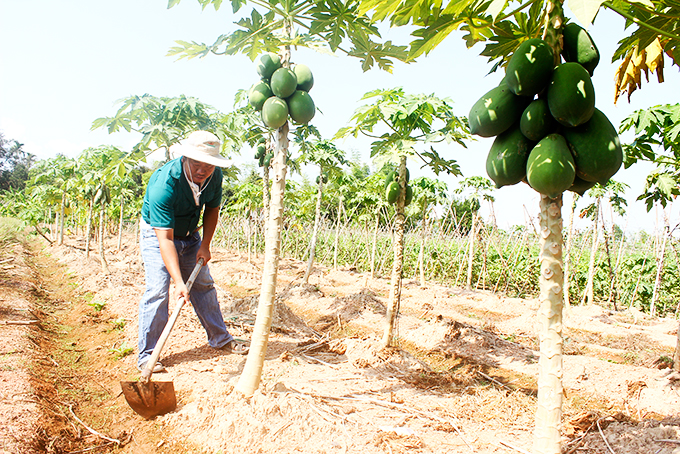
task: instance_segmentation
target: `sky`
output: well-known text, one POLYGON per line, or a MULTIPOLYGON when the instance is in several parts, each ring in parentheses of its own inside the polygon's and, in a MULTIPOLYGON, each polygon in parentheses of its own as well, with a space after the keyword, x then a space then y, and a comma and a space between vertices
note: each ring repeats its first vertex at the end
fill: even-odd
MULTIPOLYGON (((235 91, 248 88, 258 80, 254 62, 245 56, 211 56, 189 60, 166 56, 176 39, 211 44, 220 35, 237 29, 228 2, 217 12, 210 6, 203 11, 196 0, 185 0, 170 10, 165 0, 0 0, 0 105, 0 133, 25 145, 23 149, 43 160, 59 153, 74 157, 90 146, 113 145, 128 151, 139 139, 139 134, 123 132, 109 135, 105 129, 90 130, 96 118, 115 115, 119 100, 132 95, 192 96, 224 113, 233 110, 235 91)), ((475 101, 500 82, 503 73, 488 74, 492 66, 481 55, 481 44, 467 50, 459 32, 453 34, 429 55, 409 64, 396 63, 392 74, 376 69, 363 73, 358 58, 320 54, 307 49, 293 50, 293 62, 306 64, 314 72, 315 84, 310 93, 319 111, 312 122, 328 139, 340 128, 347 125, 363 94, 378 88, 403 87, 407 93, 424 93, 450 99, 457 116, 467 116, 475 101)), ((603 57, 593 77, 596 93, 596 105, 616 126, 633 111, 660 104, 680 102, 680 74, 677 67, 666 66, 665 82, 659 85, 654 74, 628 101, 624 96, 614 105, 614 77, 617 65, 609 63, 619 40, 625 34, 623 18, 603 10, 589 30, 603 57)), ((527 219, 535 220, 538 214, 539 195, 522 183, 495 191, 494 213, 500 228, 526 224, 527 219)), ((647 213, 643 203, 634 201, 643 189, 645 177, 651 166, 637 166, 620 172, 613 178, 632 186, 627 192, 628 216, 613 219, 628 231, 654 230, 661 216, 656 210, 647 213)), ((476 138, 465 148, 454 145, 436 147, 441 155, 457 160, 465 177, 485 175, 485 160, 494 138, 476 138)), ((358 154, 364 162, 370 163, 368 140, 348 140, 337 144, 349 154, 358 154)), ((383 29, 383 37, 404 45, 409 40, 405 29, 383 29)), ((418 162, 410 161, 411 177, 435 176, 418 162)), ((255 162, 248 148, 234 160, 240 165, 255 162)), ((563 214, 566 223, 572 194, 565 192, 563 214)), ((460 179, 443 176, 450 189, 457 187, 460 179)), ((671 226, 678 223, 678 214, 669 211, 671 226)), ((490 207, 483 205, 482 213, 488 220, 490 207)), ((581 200, 578 210, 588 202, 581 200)), ((625 135, 621 141, 633 139, 625 135)))

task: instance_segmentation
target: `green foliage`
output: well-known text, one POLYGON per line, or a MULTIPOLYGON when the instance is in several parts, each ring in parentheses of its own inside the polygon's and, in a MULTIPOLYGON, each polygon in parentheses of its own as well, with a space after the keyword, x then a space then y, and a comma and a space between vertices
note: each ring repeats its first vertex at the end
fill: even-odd
POLYGON ((371 156, 380 167, 389 162, 397 165, 402 155, 417 157, 437 174, 443 171, 455 175, 462 175, 456 160, 443 159, 431 144, 429 150, 418 151, 417 144, 448 143, 453 142, 465 147, 465 141, 470 136, 464 121, 454 115, 448 100, 439 98, 433 95, 408 95, 400 88, 393 89, 379 89, 365 94, 361 99, 370 102, 357 109, 350 121, 351 125, 340 129, 334 138, 356 137, 360 134, 376 139, 371 146, 371 156))
POLYGON ((5 248, 9 245, 23 241, 24 237, 23 233, 24 227, 23 223, 19 219, 4 217, 0 217, 0 247, 5 248))
POLYGON ((6 140, 0 131, 0 191, 11 189, 23 189, 29 177, 29 170, 35 158, 32 154, 26 152, 22 149, 23 145, 15 140, 6 140))
POLYGON ((680 142, 678 138, 680 134, 680 104, 667 104, 652 107, 648 109, 636 111, 625 119, 620 126, 620 132, 632 131, 635 135, 635 139, 631 143, 623 144, 624 156, 624 165, 626 169, 639 161, 654 163, 657 167, 647 176, 644 192, 637 198, 646 202, 648 212, 656 202, 664 206, 680 194, 680 142))
POLYGON ((95 300, 87 304, 90 306, 96 311, 94 312, 100 312, 105 308, 106 304, 105 302, 97 300, 95 300))
POLYGON ((128 346, 125 340, 121 345, 117 347, 110 348, 109 351, 114 354, 114 359, 119 360, 127 356, 132 354, 134 351, 134 347, 128 346))
MULTIPOLYGON (((405 61, 407 57, 406 48, 387 41, 382 43, 377 41, 380 37, 378 29, 367 16, 359 11, 359 2, 355 0, 340 1, 332 0, 308 1, 280 0, 266 0, 254 2, 258 9, 253 8, 250 13, 235 23, 239 29, 228 35, 220 35, 211 45, 185 41, 176 41, 177 46, 171 48, 168 54, 182 58, 203 57, 211 53, 218 55, 233 55, 239 53, 245 54, 254 61, 260 54, 271 51, 275 52, 283 46, 305 47, 322 52, 340 52, 360 59, 364 72, 375 65, 384 70, 391 72, 395 60, 405 61), (282 31, 288 26, 298 28, 292 35, 282 31), (265 10, 264 15, 259 10, 265 10)), ((212 4, 216 10, 222 6, 222 0, 198 0, 203 7, 212 4)), ((243 0, 231 0, 233 13, 237 13, 247 2, 243 0)), ((178 5, 181 0, 169 0, 168 8, 178 5)))

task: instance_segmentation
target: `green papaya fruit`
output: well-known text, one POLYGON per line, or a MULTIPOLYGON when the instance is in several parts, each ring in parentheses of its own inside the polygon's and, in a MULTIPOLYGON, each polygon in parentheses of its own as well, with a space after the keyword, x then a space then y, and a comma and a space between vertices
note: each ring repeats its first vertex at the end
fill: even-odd
POLYGON ((281 63, 279 55, 271 52, 269 52, 261 55, 258 59, 256 69, 261 78, 265 80, 269 80, 274 72, 281 67, 281 63))
POLYGON ((315 116, 315 105, 310 95, 306 91, 296 90, 291 96, 286 99, 288 106, 290 118, 297 124, 306 124, 315 116))
POLYGON ((606 115, 596 108, 591 118, 587 123, 575 128, 565 128, 563 133, 574 158, 577 176, 583 180, 605 184, 619 169, 623 160, 623 153, 619 137, 615 128, 606 116, 606 115))
POLYGON ((384 184, 385 188, 387 188, 391 182, 396 181, 398 175, 396 171, 389 171, 386 176, 384 184))
POLYGON ((398 182, 394 181, 392 181, 386 188, 386 192, 385 192, 388 203, 392 204, 396 203, 397 200, 400 192, 400 187, 398 182))
POLYGON ((576 176, 572 185, 568 190, 582 196, 586 193, 585 192, 595 186, 596 182, 592 182, 586 181, 576 176))
POLYGON ((414 193, 412 187, 408 184, 405 189, 405 194, 404 207, 408 206, 412 202, 414 193))
POLYGON ((546 98, 538 98, 530 103, 524 111, 520 119, 520 129, 526 138, 536 142, 540 140, 557 129, 558 124, 552 116, 549 109, 546 98))
POLYGON ((259 159, 266 154, 266 146, 263 144, 259 144, 256 149, 255 158, 255 159, 259 159))
POLYGON ((575 127, 588 121, 595 110, 595 92, 591 78, 587 70, 578 63, 568 62, 558 66, 554 71, 551 82, 547 91, 547 98, 550 111, 553 117, 561 124, 568 127, 575 127))
POLYGON ((248 99, 249 103, 256 111, 260 111, 264 103, 269 97, 274 96, 268 84, 264 81, 260 81, 251 87, 248 95, 248 99))
POLYGON ((575 62, 583 66, 589 73, 592 77, 595 68, 599 64, 600 56, 599 51, 592 38, 587 31, 577 24, 572 22, 566 25, 563 29, 563 43, 562 56, 566 62, 575 62))
POLYGON ((519 183, 526 176, 527 162, 528 157, 536 142, 528 140, 518 127, 513 127, 496 137, 491 147, 486 160, 486 170, 488 175, 495 183, 498 188, 508 185, 513 185, 519 183))
POLYGON ((292 95, 296 91, 297 83, 297 78, 294 72, 287 68, 279 68, 272 74, 270 84, 271 89, 274 95, 282 98, 286 98, 292 95))
POLYGON ((556 134, 550 134, 541 140, 530 152, 527 163, 527 180, 530 186, 538 192, 554 199, 572 186, 575 176, 575 168, 574 161, 566 141, 563 136, 556 134))
POLYGON ((263 163, 263 167, 267 168, 270 166, 272 158, 273 158, 273 152, 269 152, 264 156, 263 163))
POLYGON ((288 116, 288 106, 284 99, 274 96, 273 96, 265 101, 261 113, 262 119, 265 125, 273 129, 277 129, 286 123, 288 116))
POLYGON ((314 82, 313 74, 310 69, 306 65, 302 64, 296 64, 293 69, 294 72, 297 78, 297 90, 301 90, 307 92, 309 92, 313 86, 314 82))
POLYGON ((506 70, 505 81, 511 91, 517 95, 532 96, 540 92, 549 84, 552 72, 555 65, 554 56, 552 49, 546 42, 539 38, 532 38, 521 43, 511 57, 506 70))
POLYGON ((529 97, 515 95, 509 88, 506 83, 502 84, 490 90, 473 105, 468 116, 469 124, 471 133, 483 137, 490 137, 495 136, 505 131, 517 121, 531 100, 529 97))

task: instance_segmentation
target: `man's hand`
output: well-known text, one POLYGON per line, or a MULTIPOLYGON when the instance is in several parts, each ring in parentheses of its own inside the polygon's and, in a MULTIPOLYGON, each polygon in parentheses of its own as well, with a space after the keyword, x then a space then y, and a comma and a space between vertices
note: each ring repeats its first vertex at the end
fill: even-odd
POLYGON ((173 239, 174 237, 174 233, 172 229, 167 230, 155 229, 155 232, 158 239, 161 255, 162 258, 167 270, 175 284, 174 296, 177 300, 182 296, 186 302, 190 304, 189 296, 189 292, 186 285, 183 280, 180 269, 179 260, 173 239))

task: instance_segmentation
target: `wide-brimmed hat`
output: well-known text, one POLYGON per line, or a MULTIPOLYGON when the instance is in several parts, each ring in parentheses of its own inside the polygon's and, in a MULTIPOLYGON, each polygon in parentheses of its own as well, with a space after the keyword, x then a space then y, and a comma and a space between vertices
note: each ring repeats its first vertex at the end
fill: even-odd
POLYGON ((232 161, 220 155, 220 139, 215 135, 207 131, 194 131, 185 139, 170 147, 171 152, 176 155, 181 155, 197 161, 221 167, 227 167, 232 165, 232 161))

